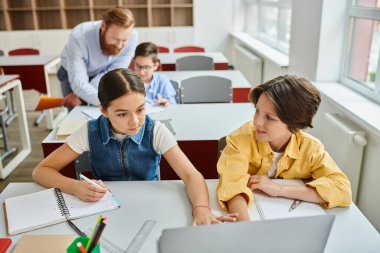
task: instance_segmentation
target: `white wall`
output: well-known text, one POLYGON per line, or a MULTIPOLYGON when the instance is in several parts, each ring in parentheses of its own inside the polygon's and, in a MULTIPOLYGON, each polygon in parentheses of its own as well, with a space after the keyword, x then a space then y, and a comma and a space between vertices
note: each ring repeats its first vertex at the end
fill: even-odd
POLYGON ((292 18, 291 33, 289 57, 289 73, 301 76, 311 80, 315 80, 316 72, 315 66, 317 66, 319 46, 319 39, 321 16, 322 1, 308 0, 292 0, 292 18))
POLYGON ((225 53, 226 57, 230 59, 231 55, 230 46, 231 41, 229 37, 229 34, 232 29, 233 23, 233 9, 234 1, 228 0, 194 0, 194 15, 195 43, 196 45, 205 46, 207 51, 220 51, 225 53))

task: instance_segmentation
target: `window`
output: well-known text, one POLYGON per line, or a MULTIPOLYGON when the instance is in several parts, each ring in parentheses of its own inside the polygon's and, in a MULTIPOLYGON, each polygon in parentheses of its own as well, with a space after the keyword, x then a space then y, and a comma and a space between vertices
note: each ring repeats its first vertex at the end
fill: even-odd
POLYGON ((254 1, 250 0, 246 0, 245 31, 254 37, 271 46, 287 54, 288 54, 291 28, 291 0, 258 0, 254 1))
POLYGON ((354 0, 348 11, 348 28, 347 45, 345 55, 345 64, 342 78, 342 82, 347 85, 375 101, 380 103, 380 66, 379 62, 380 46, 380 0, 354 0))

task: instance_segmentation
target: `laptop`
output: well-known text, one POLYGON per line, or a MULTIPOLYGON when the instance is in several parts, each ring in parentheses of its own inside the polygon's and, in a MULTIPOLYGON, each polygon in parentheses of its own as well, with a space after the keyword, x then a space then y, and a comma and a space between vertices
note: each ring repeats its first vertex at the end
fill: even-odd
POLYGON ((238 253, 251 252, 323 252, 332 227, 335 215, 329 214, 324 215, 257 221, 246 222, 228 223, 195 227, 191 227, 168 229, 163 230, 162 234, 159 240, 159 253, 185 253, 190 252, 205 253, 240 252, 238 253))

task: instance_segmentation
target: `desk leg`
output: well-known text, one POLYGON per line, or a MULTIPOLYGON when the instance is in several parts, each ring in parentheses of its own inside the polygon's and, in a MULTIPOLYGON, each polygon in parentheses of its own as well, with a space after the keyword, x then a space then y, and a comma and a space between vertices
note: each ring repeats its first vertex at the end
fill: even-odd
MULTIPOLYGON (((51 130, 55 128, 66 115, 68 114, 68 110, 66 108, 62 108, 62 109, 56 117, 57 118, 54 118, 53 111, 52 109, 46 110, 46 125, 47 129, 51 130)), ((47 96, 51 96, 49 79, 48 74, 49 70, 51 67, 50 65, 46 65, 45 68, 45 80, 47 91, 47 96)))
POLYGON ((18 152, 16 156, 4 167, 3 166, 2 161, 0 161, 0 179, 4 179, 29 155, 31 151, 31 146, 29 132, 26 115, 25 107, 20 80, 15 80, 0 88, 0 93, 2 94, 6 91, 13 88, 14 89, 15 103, 17 107, 19 127, 21 142, 21 148, 18 152))

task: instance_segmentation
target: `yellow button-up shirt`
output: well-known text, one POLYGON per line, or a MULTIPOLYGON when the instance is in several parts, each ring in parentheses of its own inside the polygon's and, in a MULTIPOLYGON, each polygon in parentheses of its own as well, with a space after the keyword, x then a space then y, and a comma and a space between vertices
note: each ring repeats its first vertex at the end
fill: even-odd
MULTIPOLYGON (((352 199, 350 182, 346 176, 339 168, 331 157, 325 150, 323 144, 316 138, 302 131, 298 131, 292 135, 283 155, 279 160, 277 166, 276 178, 291 179, 312 179, 306 184, 315 188, 318 193, 326 202, 325 207, 330 208, 338 206, 346 207, 351 204, 352 199)), ((257 142, 255 135, 255 128, 252 120, 245 124, 227 136, 227 144, 221 155, 217 165, 218 172, 220 177, 217 189, 217 196, 219 204, 224 210, 227 210, 226 202, 235 196, 241 193, 245 195, 250 206, 254 197, 251 189, 246 186, 251 175, 266 175, 270 168, 273 162, 273 152, 268 142, 257 142)))

